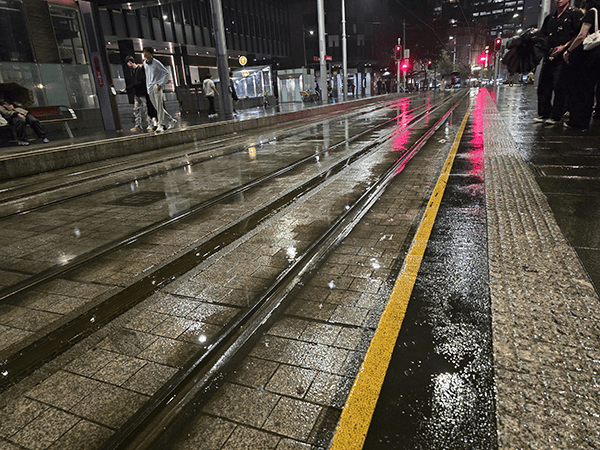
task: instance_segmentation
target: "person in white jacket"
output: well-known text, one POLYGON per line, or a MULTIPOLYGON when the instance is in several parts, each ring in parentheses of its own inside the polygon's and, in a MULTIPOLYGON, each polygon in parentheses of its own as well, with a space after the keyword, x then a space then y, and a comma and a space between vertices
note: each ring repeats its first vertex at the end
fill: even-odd
POLYGON ((163 64, 154 58, 154 51, 152 47, 145 47, 143 50, 145 60, 143 64, 146 76, 146 84, 149 97, 157 112, 158 126, 156 133, 165 131, 165 115, 169 121, 167 129, 172 129, 177 122, 164 108, 164 97, 163 93, 165 85, 170 81, 170 74, 163 64))
POLYGON ((208 117, 212 118, 217 116, 215 108, 215 101, 214 103, 216 92, 216 88, 214 83, 212 80, 212 75, 208 74, 206 78, 204 79, 203 84, 203 89, 205 96, 209 102, 209 106, 208 117))

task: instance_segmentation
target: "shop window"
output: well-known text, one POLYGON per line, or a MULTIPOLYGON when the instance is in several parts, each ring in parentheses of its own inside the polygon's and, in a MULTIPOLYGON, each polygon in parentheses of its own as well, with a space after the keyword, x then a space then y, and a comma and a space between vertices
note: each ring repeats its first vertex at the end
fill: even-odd
POLYGON ((33 62, 33 54, 21 1, 7 0, 0 0, 0 61, 33 62))
POLYGON ((49 8, 53 27, 61 62, 65 64, 87 64, 86 54, 82 36, 81 27, 77 10, 75 9, 53 4, 49 4, 49 8))

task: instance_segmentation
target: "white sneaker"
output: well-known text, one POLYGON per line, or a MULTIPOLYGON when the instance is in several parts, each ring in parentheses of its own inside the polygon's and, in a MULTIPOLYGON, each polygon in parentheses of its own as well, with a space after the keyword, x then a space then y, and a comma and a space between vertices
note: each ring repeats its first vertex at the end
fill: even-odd
POLYGON ((555 125, 559 123, 561 121, 559 120, 555 120, 551 118, 547 118, 549 119, 546 119, 545 124, 550 125, 555 125))
POLYGON ((157 133, 161 133, 165 131, 162 125, 160 125, 160 127, 159 125, 155 131, 157 133))
POLYGON ((543 117, 537 117, 533 119, 534 122, 541 123, 545 122, 547 119, 543 117))
POLYGON ((174 119, 175 120, 171 121, 167 128, 167 130, 173 129, 178 122, 174 119))
POLYGON ((146 131, 151 132, 154 130, 153 126, 149 125, 148 125, 146 129, 146 131))

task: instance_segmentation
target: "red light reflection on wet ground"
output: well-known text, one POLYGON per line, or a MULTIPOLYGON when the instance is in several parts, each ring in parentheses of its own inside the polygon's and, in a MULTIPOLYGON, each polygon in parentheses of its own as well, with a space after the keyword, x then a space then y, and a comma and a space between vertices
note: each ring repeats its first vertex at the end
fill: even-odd
POLYGON ((490 93, 487 89, 479 89, 476 100, 476 106, 472 113, 472 136, 471 145, 469 153, 469 158, 472 165, 471 173, 476 174, 482 174, 484 169, 484 107, 487 95, 490 93))

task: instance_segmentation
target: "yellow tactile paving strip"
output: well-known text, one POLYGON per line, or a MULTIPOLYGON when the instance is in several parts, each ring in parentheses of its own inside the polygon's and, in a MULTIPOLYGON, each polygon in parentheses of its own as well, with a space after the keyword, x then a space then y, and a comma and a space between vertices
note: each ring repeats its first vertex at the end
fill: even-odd
POLYGON ((338 427, 332 443, 331 450, 341 450, 362 449, 370 424, 371 420, 403 320, 429 238, 448 180, 461 138, 464 132, 470 112, 469 107, 438 179, 402 270, 396 282, 390 299, 381 317, 376 331, 343 409, 338 427))

